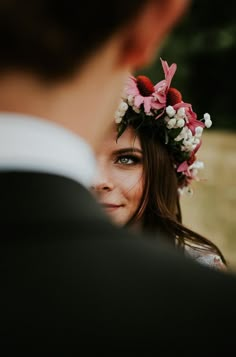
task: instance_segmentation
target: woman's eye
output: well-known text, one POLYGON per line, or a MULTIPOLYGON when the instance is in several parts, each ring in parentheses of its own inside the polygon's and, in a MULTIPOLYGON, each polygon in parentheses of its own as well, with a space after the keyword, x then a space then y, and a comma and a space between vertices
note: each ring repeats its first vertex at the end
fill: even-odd
POLYGON ((131 158, 125 157, 123 157, 118 160, 118 161, 123 164, 129 164, 133 163, 133 160, 131 158))
POLYGON ((118 157, 118 158, 116 162, 119 164, 128 165, 130 165, 135 164, 141 161, 140 160, 140 159, 136 157, 132 156, 122 156, 118 157))

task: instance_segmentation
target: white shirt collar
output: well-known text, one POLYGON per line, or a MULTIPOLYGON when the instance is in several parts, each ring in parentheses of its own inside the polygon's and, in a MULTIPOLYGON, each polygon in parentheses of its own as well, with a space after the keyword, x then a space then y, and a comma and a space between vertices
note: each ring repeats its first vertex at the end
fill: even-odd
POLYGON ((77 181, 87 187, 91 185, 96 168, 96 163, 94 154, 91 147, 80 137, 60 126, 44 119, 23 115, 11 113, 0 113, 0 170, 13 171, 19 170, 39 172, 61 175, 77 181))

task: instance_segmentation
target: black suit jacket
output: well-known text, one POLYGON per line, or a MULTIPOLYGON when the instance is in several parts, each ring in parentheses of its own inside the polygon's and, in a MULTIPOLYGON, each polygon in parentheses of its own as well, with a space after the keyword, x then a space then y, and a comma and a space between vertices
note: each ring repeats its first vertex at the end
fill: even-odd
POLYGON ((52 175, 20 172, 16 173, 0 173, 1 267, 0 322, 1 343, 26 345, 30 343, 38 345, 46 341, 59 346, 107 341, 159 341, 163 338, 180 336, 183 343, 190 337, 203 339, 218 335, 223 336, 232 334, 236 318, 236 278, 228 273, 217 272, 193 262, 162 242, 162 237, 154 240, 129 233, 125 230, 114 227, 103 213, 89 192, 79 184, 66 178, 52 175))

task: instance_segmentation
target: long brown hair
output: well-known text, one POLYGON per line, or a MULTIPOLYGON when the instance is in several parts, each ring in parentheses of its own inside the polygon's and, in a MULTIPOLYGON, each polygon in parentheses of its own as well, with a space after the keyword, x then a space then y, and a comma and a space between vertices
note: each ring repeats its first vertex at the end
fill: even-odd
POLYGON ((143 170, 144 190, 142 199, 138 209, 128 224, 129 225, 135 222, 141 222, 143 230, 155 236, 153 233, 162 232, 169 242, 181 248, 187 245, 194 246, 195 249, 207 251, 218 254, 226 265, 225 258, 217 246, 209 240, 201 235, 193 231, 182 224, 182 216, 178 188, 178 181, 172 160, 171 155, 167 150, 167 146, 160 142, 158 135, 155 131, 145 130, 140 130, 136 132, 140 140, 143 153, 143 170))

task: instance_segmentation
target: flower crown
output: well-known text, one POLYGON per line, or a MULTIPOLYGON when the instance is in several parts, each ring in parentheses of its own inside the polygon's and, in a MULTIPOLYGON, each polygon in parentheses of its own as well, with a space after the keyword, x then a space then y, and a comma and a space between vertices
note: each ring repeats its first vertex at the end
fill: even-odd
POLYGON ((160 141, 165 144, 173 159, 175 169, 178 180, 179 188, 180 192, 187 189, 192 179, 198 180, 198 170, 204 167, 203 162, 197 161, 196 154, 202 143, 201 138, 204 127, 208 128, 213 124, 209 114, 205 113, 202 119, 197 119, 197 115, 192 109, 191 104, 183 102, 181 93, 175 88, 169 86, 178 66, 174 63, 169 67, 167 62, 161 59, 161 64, 166 78, 154 85, 148 77, 142 75, 129 77, 125 87, 121 102, 115 114, 115 121, 118 129, 117 140, 130 124, 138 130, 149 127, 151 133, 156 132, 160 141))

